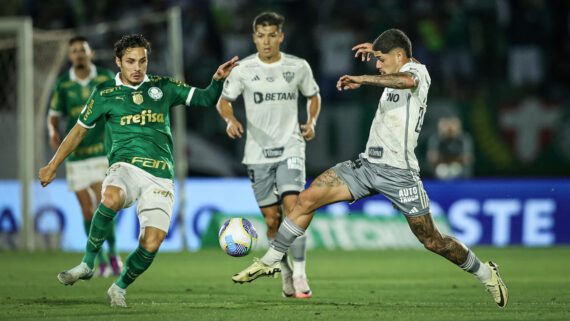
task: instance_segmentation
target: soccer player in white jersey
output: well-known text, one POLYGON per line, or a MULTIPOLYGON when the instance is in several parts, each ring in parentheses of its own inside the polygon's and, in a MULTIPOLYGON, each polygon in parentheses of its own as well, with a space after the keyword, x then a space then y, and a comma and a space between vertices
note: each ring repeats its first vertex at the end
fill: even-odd
MULTIPOLYGON (((320 100, 319 89, 313 77, 311 69, 306 60, 279 51, 284 38, 282 27, 285 19, 279 14, 272 12, 263 12, 255 18, 253 24, 253 39, 258 52, 242 60, 226 80, 218 106, 218 111, 227 124, 226 132, 231 139, 242 138, 243 126, 234 116, 232 102, 241 94, 244 98, 247 122, 247 136, 243 161, 247 167, 253 190, 258 204, 267 224, 267 236, 270 244, 275 236, 282 220, 281 204, 287 217, 297 202, 298 195, 305 187, 305 142, 314 138, 316 121, 320 110, 320 100), (307 99, 307 122, 299 127, 297 101, 299 90, 307 99)), ((280 258, 282 265, 283 297, 308 298, 312 296, 305 272, 306 250, 306 236, 302 235, 290 246, 293 263, 293 270, 286 255, 280 258)))
POLYGON ((307 229, 316 210, 325 205, 341 201, 354 201, 382 192, 405 216, 411 229, 425 248, 440 255, 476 277, 482 282, 499 307, 505 307, 508 299, 508 291, 499 274, 497 264, 490 262, 483 263, 464 244, 452 237, 442 234, 435 225, 429 207, 429 200, 419 176, 419 167, 414 151, 427 107, 427 97, 431 80, 426 67, 413 58, 410 39, 399 29, 390 29, 381 34, 372 44, 364 43, 354 47, 356 57, 361 56, 363 60, 370 60, 371 54, 377 58, 376 66, 381 75, 342 76, 337 83, 337 90, 352 90, 364 85, 385 87, 371 128, 366 150, 356 160, 339 163, 319 176, 308 189, 300 193, 297 203, 292 211, 282 224, 270 248, 265 255, 243 271, 233 276, 234 282, 249 282, 261 276, 275 274, 279 269, 279 262, 290 244, 307 229))

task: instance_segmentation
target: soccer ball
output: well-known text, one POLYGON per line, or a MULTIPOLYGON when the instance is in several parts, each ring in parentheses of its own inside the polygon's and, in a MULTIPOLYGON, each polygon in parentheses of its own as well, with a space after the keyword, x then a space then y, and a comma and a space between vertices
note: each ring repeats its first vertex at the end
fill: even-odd
POLYGON ((258 235, 254 227, 249 220, 242 218, 232 218, 225 221, 219 231, 218 237, 221 248, 230 256, 239 257, 249 254, 255 247, 257 243, 258 235))

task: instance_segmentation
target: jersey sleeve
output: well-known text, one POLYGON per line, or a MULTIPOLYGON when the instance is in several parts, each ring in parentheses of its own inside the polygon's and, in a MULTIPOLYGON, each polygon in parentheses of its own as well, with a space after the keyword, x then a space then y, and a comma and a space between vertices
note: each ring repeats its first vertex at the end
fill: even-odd
POLYGON ((241 95, 244 89, 244 85, 240 75, 240 71, 239 66, 234 68, 230 74, 224 82, 221 96, 225 99, 229 101, 235 101, 239 95, 241 95))
POLYGON ((170 104, 171 106, 184 105, 188 105, 191 100, 194 93, 195 88, 185 83, 171 78, 167 78, 168 93, 168 97, 171 99, 170 104))
POLYGON ((100 92, 96 87, 91 95, 78 118, 77 123, 86 128, 90 129, 95 127, 96 123, 105 113, 105 105, 101 96, 100 92))
POLYGON ((312 70, 307 62, 303 60, 303 66, 301 70, 302 72, 301 76, 302 76, 301 80, 298 85, 298 88, 305 97, 310 97, 314 96, 319 92, 319 88, 313 76, 312 70))
POLYGON ((49 113, 50 116, 61 116, 65 114, 65 109, 64 102, 62 92, 59 81, 54 87, 52 92, 52 96, 50 104, 49 113))
POLYGON ((420 83, 422 80, 422 71, 419 67, 418 69, 418 64, 410 63, 405 64, 400 70, 400 72, 408 72, 413 74, 417 77, 418 81, 417 87, 419 87, 420 83))

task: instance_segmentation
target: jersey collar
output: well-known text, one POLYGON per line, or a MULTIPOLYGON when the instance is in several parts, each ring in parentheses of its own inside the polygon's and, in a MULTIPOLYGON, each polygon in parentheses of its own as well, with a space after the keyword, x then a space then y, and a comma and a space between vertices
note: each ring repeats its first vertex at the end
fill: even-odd
POLYGON ((126 87, 131 88, 136 90, 146 82, 150 81, 147 75, 145 74, 144 80, 140 84, 136 86, 132 86, 124 84, 121 80, 120 77, 120 72, 118 72, 115 77, 115 80, 116 86, 121 86, 121 85, 126 87))
POLYGON ((282 52, 280 52, 280 59, 272 63, 266 63, 262 61, 259 57, 259 53, 256 53, 256 56, 255 56, 259 63, 263 65, 264 66, 277 66, 281 65, 282 62, 284 57, 284 53, 282 52))
POLYGON ((90 73, 86 79, 78 79, 73 67, 70 68, 69 73, 70 80, 78 83, 83 86, 85 86, 93 79, 97 76, 97 72, 96 67, 95 65, 91 63, 90 66, 90 73))

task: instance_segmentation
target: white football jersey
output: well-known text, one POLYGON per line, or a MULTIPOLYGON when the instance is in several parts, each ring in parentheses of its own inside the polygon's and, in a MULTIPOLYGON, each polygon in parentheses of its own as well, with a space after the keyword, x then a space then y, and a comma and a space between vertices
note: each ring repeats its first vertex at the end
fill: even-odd
POLYGON ((425 65, 410 62, 401 67, 400 72, 409 72, 415 74, 419 80, 416 87, 411 89, 401 89, 385 88, 380 100, 370 131, 369 137, 364 155, 370 162, 386 164, 395 167, 405 169, 414 169, 419 172, 418 162, 414 152, 427 108, 427 98, 431 80, 425 65))
POLYGON ((290 157, 305 157, 305 141, 300 134, 298 118, 298 95, 299 91, 306 97, 311 97, 319 93, 319 88, 315 81, 309 64, 303 59, 281 52, 281 57, 279 61, 269 64, 263 62, 259 59, 258 54, 251 55, 240 61, 238 66, 233 69, 229 77, 225 80, 222 97, 229 101, 234 101, 239 95, 243 93, 247 122, 246 126, 247 134, 243 164, 258 164, 278 162, 290 157))

